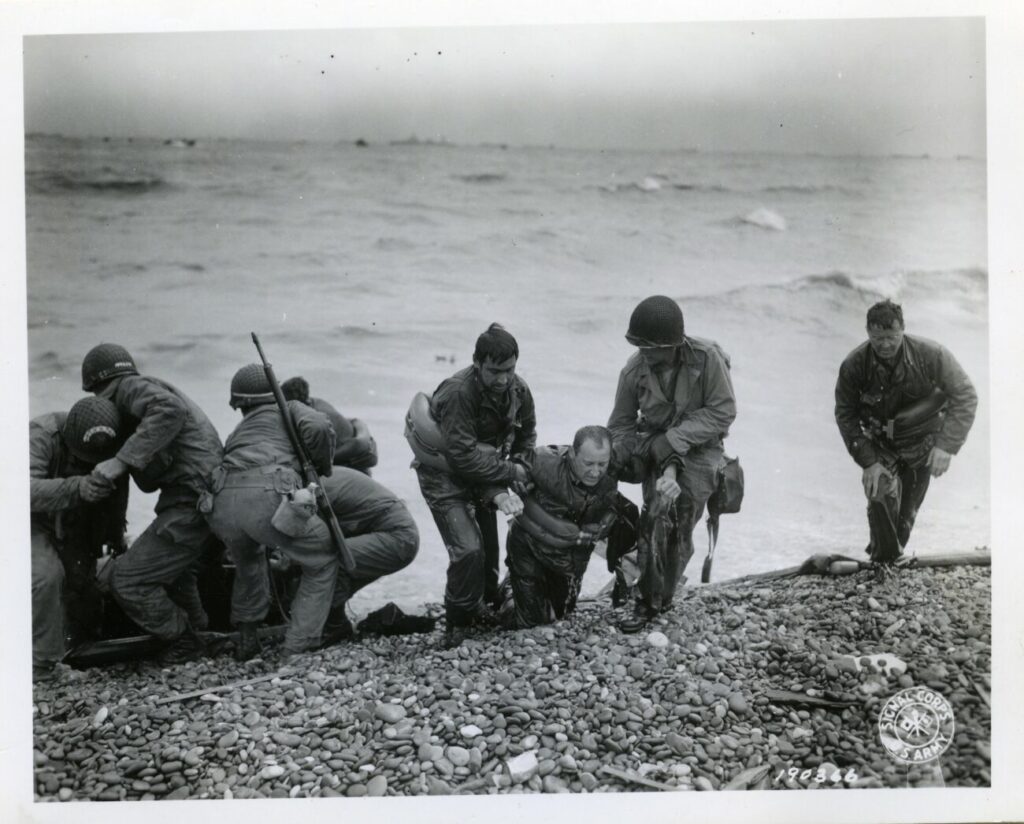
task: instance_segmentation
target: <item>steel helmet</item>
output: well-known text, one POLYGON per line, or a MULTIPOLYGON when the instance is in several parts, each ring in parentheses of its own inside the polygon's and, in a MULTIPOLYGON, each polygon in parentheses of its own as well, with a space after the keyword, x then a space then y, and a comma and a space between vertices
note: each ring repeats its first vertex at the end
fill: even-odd
POLYGON ((231 393, 229 403, 232 408, 241 408, 275 402, 272 388, 266 374, 264 367, 258 364, 250 364, 239 369, 231 380, 231 393))
POLYGON ((112 402, 104 398, 91 396, 80 400, 69 410, 61 431, 64 440, 73 455, 86 463, 96 464, 115 456, 123 441, 121 417, 117 408, 112 402))
POLYGON ((678 346, 684 342, 684 323, 682 311, 676 301, 666 296, 656 295, 645 299, 638 304, 630 317, 629 327, 626 337, 627 341, 636 346, 678 346))
POLYGON ((113 377, 121 375, 138 375, 139 373, 131 354, 122 346, 109 343, 102 343, 92 348, 86 355, 82 364, 82 388, 86 391, 94 391, 103 383, 113 377))

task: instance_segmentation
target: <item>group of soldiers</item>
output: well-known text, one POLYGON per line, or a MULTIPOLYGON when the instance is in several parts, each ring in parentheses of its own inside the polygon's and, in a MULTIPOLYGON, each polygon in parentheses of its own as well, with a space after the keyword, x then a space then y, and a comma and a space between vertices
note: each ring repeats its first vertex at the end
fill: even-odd
MULTIPOLYGON (((204 552, 226 552, 234 567, 230 616, 239 633, 235 656, 245 660, 261 652, 257 629, 271 607, 269 549, 301 568, 283 645, 288 656, 354 638, 345 604, 360 588, 411 563, 419 547, 419 530, 404 503, 370 475, 377 449, 364 423, 345 418, 298 378, 283 383, 284 408, 267 369, 257 363, 240 368, 231 381, 230 403, 243 417, 224 444, 202 410, 174 385, 139 373, 133 358, 121 345, 99 344, 82 361, 82 387, 91 394, 66 412, 39 416, 30 423, 34 674, 50 678, 68 643, 90 637, 103 597, 111 597, 138 627, 163 642, 163 662, 181 662, 205 653, 200 632, 208 625, 196 578, 204 552), (142 492, 159 491, 154 521, 126 548, 124 540, 129 475, 142 492), (327 521, 312 506, 301 459, 311 462, 351 557, 343 564, 327 521), (98 572, 96 560, 103 545, 111 550, 98 572)), ((518 372, 517 339, 497 323, 478 336, 471 364, 414 400, 405 423, 419 485, 449 556, 444 597, 446 647, 481 629, 530 627, 562 618, 573 610, 594 545, 606 541, 609 566, 635 548, 639 570, 632 611, 618 621, 622 632, 637 632, 671 606, 693 550, 693 530, 724 476, 723 442, 737 413, 728 358, 716 342, 686 335, 682 311, 674 300, 657 294, 640 302, 631 314, 626 338, 637 350, 621 371, 608 425, 584 425, 567 446, 537 446, 534 397, 518 372), (510 518, 506 546, 507 577, 500 582, 497 513, 510 518), (642 484, 642 511, 617 491, 619 482, 642 484)), ((870 529, 869 557, 888 565, 902 554, 931 477, 941 475, 966 438, 978 403, 972 384, 950 353, 936 343, 905 334, 901 307, 885 300, 867 312, 868 339, 843 362, 836 388, 836 419, 849 452, 862 468, 870 529)))

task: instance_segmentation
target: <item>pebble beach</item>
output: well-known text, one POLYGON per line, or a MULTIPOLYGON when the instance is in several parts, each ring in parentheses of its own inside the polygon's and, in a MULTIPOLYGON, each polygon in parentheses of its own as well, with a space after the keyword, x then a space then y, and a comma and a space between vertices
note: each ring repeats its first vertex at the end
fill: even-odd
POLYGON ((272 646, 258 659, 238 664, 227 654, 169 668, 147 661, 66 673, 59 683, 35 685, 33 703, 35 799, 41 801, 191 799, 770 789, 901 788, 911 786, 990 786, 991 577, 988 565, 901 569, 880 581, 870 569, 840 577, 811 575, 771 580, 749 578, 685 589, 674 607, 637 636, 620 634, 608 600, 586 602, 566 621, 529 630, 478 634, 453 651, 440 648, 441 625, 430 634, 363 638, 283 664, 272 646), (909 766, 893 759, 880 744, 878 718, 886 699, 902 689, 924 685, 947 699, 956 719, 952 742, 936 762, 909 766), (174 697, 205 689, 211 692, 178 700, 174 697))

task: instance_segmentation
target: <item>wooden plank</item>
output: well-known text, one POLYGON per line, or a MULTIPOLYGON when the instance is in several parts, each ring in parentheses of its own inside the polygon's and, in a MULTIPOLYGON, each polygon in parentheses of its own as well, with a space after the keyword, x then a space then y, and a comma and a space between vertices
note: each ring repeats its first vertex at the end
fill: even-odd
POLYGON ((232 690, 241 687, 258 683, 266 682, 278 677, 287 677, 279 672, 275 672, 268 675, 258 677, 234 682, 217 686, 210 687, 159 699, 154 703, 158 705, 182 701, 198 697, 208 694, 232 690))
POLYGON ((636 774, 618 769, 607 765, 602 765, 600 772, 620 779, 621 780, 638 784, 663 791, 669 791, 673 792, 680 791, 681 787, 666 784, 649 779, 636 774))

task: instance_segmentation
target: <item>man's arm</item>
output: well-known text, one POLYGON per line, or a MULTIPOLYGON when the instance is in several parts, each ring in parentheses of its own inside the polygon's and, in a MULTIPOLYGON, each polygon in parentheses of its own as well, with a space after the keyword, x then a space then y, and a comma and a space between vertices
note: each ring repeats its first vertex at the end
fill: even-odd
POLYGON ((444 440, 446 457, 455 473, 475 483, 506 486, 516 480, 517 474, 512 463, 501 459, 492 447, 479 443, 473 423, 475 412, 470 401, 459 391, 452 395, 440 418, 439 425, 444 440))
POLYGON ((317 473, 323 476, 331 476, 335 449, 335 432, 328 416, 299 401, 288 401, 287 403, 298 434, 317 473))
MULTIPOLYGON (((677 425, 667 430, 665 434, 672 448, 680 455, 685 455, 691 447, 701 444, 726 433, 736 416, 736 400, 729 372, 721 356, 712 348, 706 351, 706 358, 702 379, 704 398, 703 406, 685 415, 677 425)), ((681 369, 687 368, 684 362, 681 369)))
POLYGON ((347 439, 339 438, 337 447, 334 454, 334 464, 360 469, 373 468, 378 462, 378 458, 376 442, 372 437, 366 424, 360 420, 352 418, 350 421, 355 435, 347 439))
POLYGON ((952 455, 957 453, 963 445, 973 424, 978 402, 977 394, 969 378, 955 358, 946 348, 940 346, 938 370, 938 386, 947 396, 946 416, 941 429, 937 435, 935 446, 952 455))
POLYGON ((116 389, 116 405, 140 421, 134 432, 125 442, 117 454, 117 459, 129 467, 140 470, 145 469, 157 454, 168 447, 178 435, 187 420, 188 410, 186 403, 171 391, 157 382, 137 376, 124 376, 116 389))
POLYGON ((520 427, 516 432, 510 451, 512 457, 521 458, 528 462, 536 446, 536 416, 534 400, 531 391, 524 384, 520 404, 520 427))
POLYGON ((66 478, 50 478, 50 467, 54 457, 54 435, 34 423, 30 423, 29 443, 30 459, 30 507, 32 512, 56 512, 76 506, 81 502, 79 491, 83 476, 74 476, 66 478))
POLYGON ((848 359, 841 365, 835 389, 835 418, 842 438, 849 453, 861 468, 867 468, 877 463, 879 456, 870 438, 865 435, 861 428, 859 405, 861 390, 854 364, 848 359))

